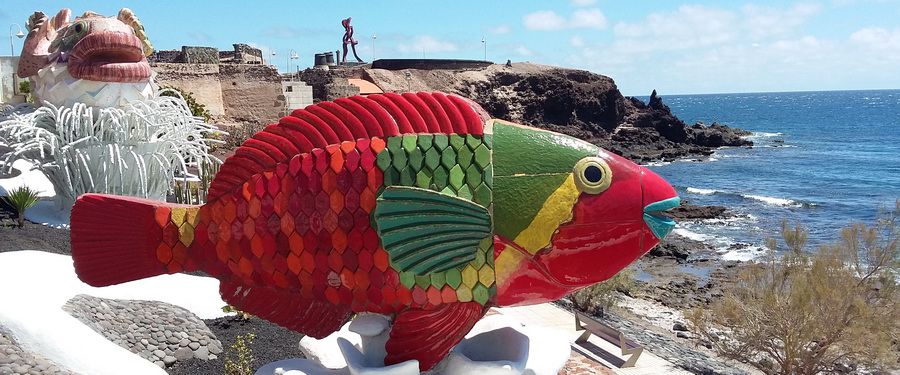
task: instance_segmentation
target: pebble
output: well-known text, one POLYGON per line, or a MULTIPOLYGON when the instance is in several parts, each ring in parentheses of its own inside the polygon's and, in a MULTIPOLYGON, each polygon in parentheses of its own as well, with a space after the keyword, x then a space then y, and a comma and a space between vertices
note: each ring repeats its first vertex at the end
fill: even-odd
POLYGON ((186 360, 192 358, 194 355, 192 350, 186 347, 181 347, 183 348, 180 348, 174 352, 174 357, 178 360, 186 360))
MULTIPOLYGON (((180 361, 196 358, 203 360, 216 359, 215 354, 222 354, 222 344, 208 328, 202 320, 189 311, 180 307, 157 301, 139 301, 106 299, 84 295, 78 295, 67 302, 63 309, 71 315, 116 344, 164 368, 180 361)), ((4 356, 0 355, 0 369, 4 368, 2 362, 4 356)), ((0 352, 4 352, 1 344, 0 352)))
POLYGON ((19 346, 17 342, 10 336, 2 326, 0 326, 0 375, 29 374, 64 375, 76 375, 73 373, 63 369, 36 353, 29 352, 19 346))

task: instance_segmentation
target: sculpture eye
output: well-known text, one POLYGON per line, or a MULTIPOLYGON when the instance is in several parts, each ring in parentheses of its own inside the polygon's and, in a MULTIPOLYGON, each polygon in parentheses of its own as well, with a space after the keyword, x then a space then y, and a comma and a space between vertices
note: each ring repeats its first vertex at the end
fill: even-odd
POLYGON ((581 192, 591 194, 598 194, 604 191, 610 186, 612 177, 612 172, 607 163, 602 158, 596 157, 587 157, 579 161, 575 166, 573 172, 576 185, 581 192))
POLYGON ((79 21, 72 25, 72 29, 74 32, 74 36, 76 37, 80 37, 87 32, 88 27, 85 21, 79 21))

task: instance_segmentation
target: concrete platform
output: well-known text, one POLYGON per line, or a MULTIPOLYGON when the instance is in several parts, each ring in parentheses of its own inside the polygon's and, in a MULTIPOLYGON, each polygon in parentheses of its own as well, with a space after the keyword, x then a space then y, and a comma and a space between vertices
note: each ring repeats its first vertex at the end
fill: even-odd
POLYGON ((504 307, 495 309, 498 313, 513 317, 528 325, 548 327, 568 332, 573 351, 573 358, 564 370, 571 370, 566 375, 579 375, 587 371, 596 370, 592 373, 610 373, 628 375, 659 374, 676 375, 684 374, 688 375, 691 373, 681 369, 670 362, 651 353, 646 350, 641 354, 634 367, 626 368, 620 368, 622 361, 619 355, 620 351, 619 347, 596 337, 592 336, 586 345, 576 344, 575 341, 582 333, 575 330, 575 320, 573 314, 552 304, 546 304, 518 307, 504 307), (595 368, 589 368, 593 362, 595 368))

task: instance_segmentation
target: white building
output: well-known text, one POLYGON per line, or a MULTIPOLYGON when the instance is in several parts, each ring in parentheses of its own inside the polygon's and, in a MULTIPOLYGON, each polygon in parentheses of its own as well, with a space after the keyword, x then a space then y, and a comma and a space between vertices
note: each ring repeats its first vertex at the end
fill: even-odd
POLYGON ((19 58, 18 56, 0 56, 0 103, 15 104, 21 103, 25 101, 25 95, 20 95, 19 90, 19 82, 24 80, 16 76, 16 69, 19 58))

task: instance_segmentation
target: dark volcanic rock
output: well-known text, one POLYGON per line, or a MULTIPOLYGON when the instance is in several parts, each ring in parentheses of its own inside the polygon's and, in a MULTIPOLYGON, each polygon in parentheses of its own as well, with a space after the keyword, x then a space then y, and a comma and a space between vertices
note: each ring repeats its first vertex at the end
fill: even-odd
POLYGON ((718 124, 707 126, 700 124, 689 126, 675 116, 654 91, 647 105, 633 97, 623 97, 611 78, 586 71, 555 68, 539 72, 501 71, 489 77, 488 81, 477 81, 460 89, 458 93, 471 98, 484 107, 492 116, 552 130, 587 140, 616 153, 636 161, 669 160, 690 155, 710 155, 717 146, 751 146, 752 142, 743 138, 748 132, 718 124))
POLYGON ((432 68, 394 70, 365 68, 351 69, 336 69, 327 73, 307 71, 300 77, 313 86, 314 96, 318 101, 317 87, 327 83, 329 76, 362 78, 373 82, 386 92, 429 91, 442 91, 467 97, 479 104, 493 117, 559 132, 586 140, 635 161, 668 160, 691 155, 709 155, 716 146, 748 146, 753 144, 742 138, 743 131, 716 124, 712 126, 697 125, 689 126, 675 116, 660 96, 654 93, 646 104, 638 99, 624 97, 610 77, 582 70, 568 69, 528 63, 494 64, 485 68, 457 70, 432 68))
POLYGON ((670 258, 674 259, 679 263, 685 263, 693 252, 705 249, 707 247, 701 242, 693 240, 677 235, 669 235, 662 240, 659 245, 650 250, 647 256, 654 257, 670 258))
POLYGON ((677 220, 715 219, 716 218, 726 218, 730 216, 727 212, 727 208, 723 206, 702 206, 687 204, 683 204, 678 207, 671 209, 666 212, 667 216, 677 220))

